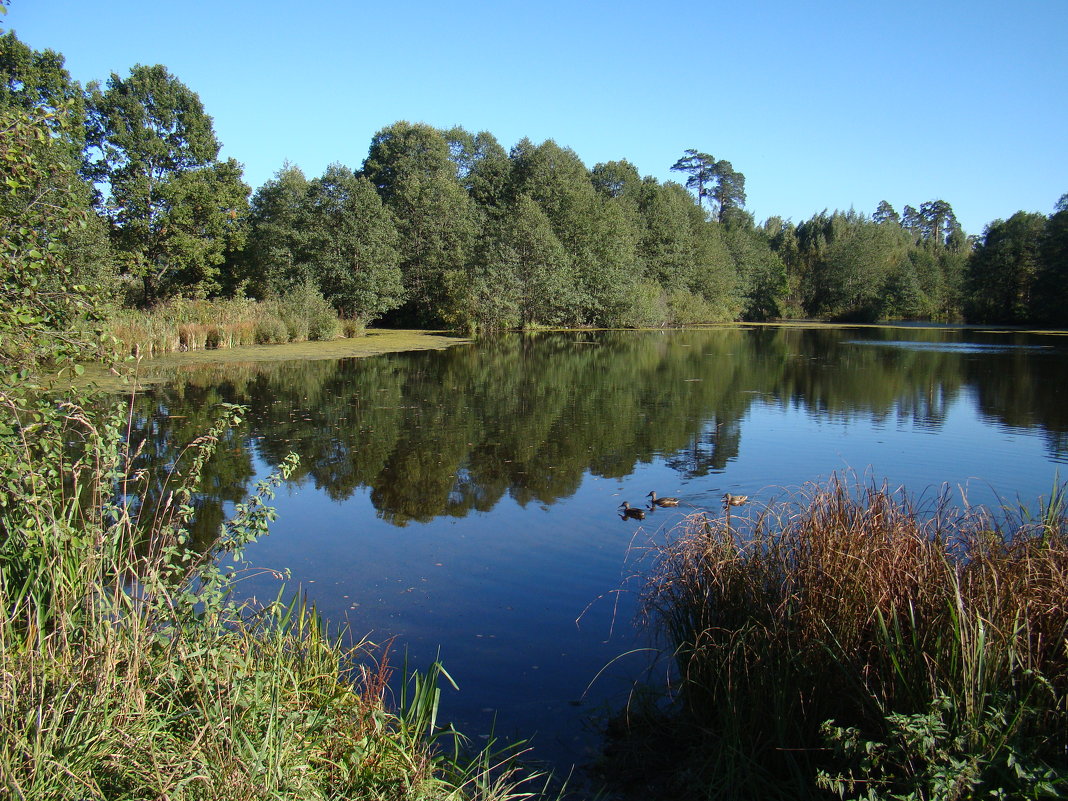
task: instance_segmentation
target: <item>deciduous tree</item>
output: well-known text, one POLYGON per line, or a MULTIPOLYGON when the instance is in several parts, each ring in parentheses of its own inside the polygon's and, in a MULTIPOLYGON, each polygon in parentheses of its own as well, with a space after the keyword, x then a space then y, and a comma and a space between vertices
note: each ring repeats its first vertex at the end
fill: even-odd
POLYGON ((637 168, 624 158, 623 160, 598 163, 591 172, 591 180, 594 187, 599 193, 607 197, 618 199, 635 192, 642 183, 637 168))
POLYGON ((39 123, 47 128, 61 141, 68 145, 68 155, 76 165, 81 162, 85 138, 85 99, 81 86, 72 79, 65 67, 64 56, 52 50, 35 51, 19 40, 13 30, 0 35, 0 108, 16 107, 34 115, 44 112, 47 116, 39 123), (62 114, 53 114, 61 109, 62 114))
POLYGON ((218 289, 217 268, 227 252, 242 245, 249 188, 241 181, 241 168, 236 161, 218 162, 219 145, 211 121, 196 94, 161 66, 136 65, 125 80, 113 73, 104 88, 90 85, 88 143, 91 148, 87 174, 104 187, 103 210, 112 223, 114 244, 125 260, 126 271, 143 282, 143 302, 149 304, 176 294, 206 295, 218 289))
POLYGON ((1036 279, 1036 292, 1038 299, 1036 306, 1036 313, 1041 321, 1049 325, 1064 326, 1068 325, 1068 193, 1060 198, 1053 213, 1047 221, 1040 248, 1041 261, 1039 274, 1036 279))
POLYGON ((969 261, 967 284, 968 300, 967 316, 970 321, 992 323, 1015 324, 1028 321, 1032 316, 1036 299, 1034 295, 1035 282, 1042 264, 1040 249, 1047 222, 1044 215, 1020 211, 1005 221, 997 220, 989 225, 969 261))
POLYGON ((364 176, 356 176, 345 166, 334 164, 308 187, 301 217, 305 235, 302 251, 302 260, 323 294, 344 317, 366 323, 399 306, 404 295, 399 264, 397 233, 391 214, 384 207, 373 185, 364 176))
POLYGON ((92 221, 87 194, 69 159, 69 152, 53 135, 71 122, 63 116, 63 109, 28 111, 16 106, 0 107, 0 311, 0 392, 8 388, 6 382, 16 380, 18 369, 82 355, 88 344, 85 322, 99 311, 99 286, 85 279, 71 255, 71 241, 92 221))
POLYGON ((407 321, 429 325, 440 324, 448 314, 449 302, 446 275, 465 272, 478 230, 478 219, 473 202, 458 180, 456 164, 450 158, 449 146, 441 132, 429 126, 400 121, 375 134, 362 172, 377 189, 385 204, 393 213, 400 238, 401 268, 408 299, 400 313, 407 321))
POLYGON ((243 259, 243 278, 248 281, 248 289, 256 297, 281 293, 304 282, 310 277, 304 272, 306 265, 301 261, 306 235, 301 218, 308 190, 308 180, 299 168, 287 163, 269 180, 255 192, 250 203, 249 226, 250 230, 243 259))

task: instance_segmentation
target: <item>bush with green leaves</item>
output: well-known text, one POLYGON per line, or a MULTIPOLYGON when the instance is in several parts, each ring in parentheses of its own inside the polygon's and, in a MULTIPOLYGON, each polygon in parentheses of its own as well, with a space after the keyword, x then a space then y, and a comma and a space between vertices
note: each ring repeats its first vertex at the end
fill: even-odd
POLYGON ((817 785, 851 801, 954 801, 971 798, 1018 799, 1061 798, 1068 790, 1068 779, 1034 756, 1038 743, 1026 747, 1017 736, 1021 727, 1042 712, 1003 695, 988 700, 979 719, 962 718, 951 697, 941 695, 932 700, 927 711, 912 714, 894 713, 886 714, 884 741, 866 739, 858 728, 836 726, 833 721, 824 722, 822 731, 835 756, 836 769, 819 771, 817 785))

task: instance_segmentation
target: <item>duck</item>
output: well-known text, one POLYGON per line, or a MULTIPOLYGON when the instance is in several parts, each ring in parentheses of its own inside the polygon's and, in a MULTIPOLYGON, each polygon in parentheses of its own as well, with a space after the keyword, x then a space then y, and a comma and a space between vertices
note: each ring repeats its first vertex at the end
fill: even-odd
POLYGON ((652 507, 674 507, 679 505, 679 499, 674 497, 667 497, 657 498, 655 491, 651 491, 648 495, 652 507))
POLYGON ((725 508, 732 506, 740 506, 745 504, 748 500, 748 495, 733 495, 729 493, 725 493, 723 497, 723 503, 725 508))
POLYGON ((622 519, 633 519, 644 520, 646 512, 640 508, 631 507, 627 501, 625 501, 618 507, 624 510, 621 516, 622 519))

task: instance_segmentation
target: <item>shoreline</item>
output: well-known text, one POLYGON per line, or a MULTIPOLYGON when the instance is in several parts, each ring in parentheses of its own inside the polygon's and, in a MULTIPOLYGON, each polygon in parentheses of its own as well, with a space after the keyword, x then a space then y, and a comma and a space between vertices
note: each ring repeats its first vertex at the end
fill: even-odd
POLYGON ((99 364, 86 364, 84 374, 78 377, 78 385, 93 384, 97 389, 124 391, 130 388, 165 382, 183 368, 191 366, 263 363, 296 360, 316 360, 367 357, 392 353, 442 349, 472 342, 470 338, 451 335, 442 331, 370 329, 364 335, 352 338, 342 338, 325 341, 309 341, 267 345, 255 345, 174 352, 152 357, 131 358, 120 365, 126 369, 127 378, 99 364))

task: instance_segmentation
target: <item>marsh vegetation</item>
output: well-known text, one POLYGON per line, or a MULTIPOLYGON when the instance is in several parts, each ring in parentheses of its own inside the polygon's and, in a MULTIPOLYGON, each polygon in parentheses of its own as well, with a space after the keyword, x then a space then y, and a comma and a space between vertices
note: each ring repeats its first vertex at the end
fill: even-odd
POLYGON ((953 509, 945 496, 921 508, 903 491, 837 479, 732 518, 696 513, 658 553, 644 593, 644 610, 677 663, 671 707, 636 706, 616 720, 611 776, 626 782, 646 782, 645 792, 676 798, 784 798, 917 799, 1058 797, 1065 791, 1068 672, 1068 534, 1063 486, 1057 486, 1038 509, 994 516, 984 509, 953 509))

